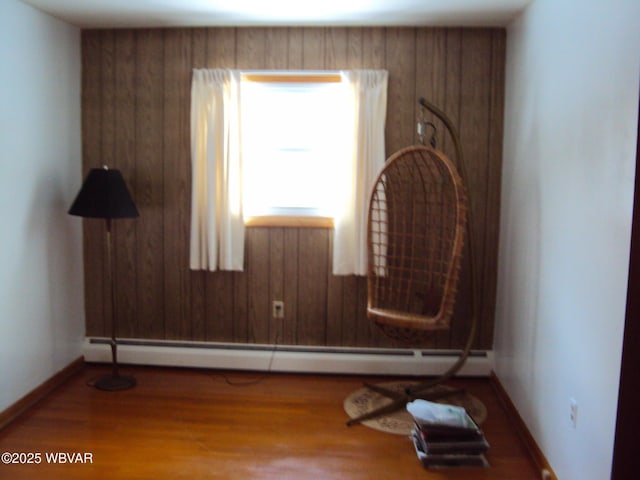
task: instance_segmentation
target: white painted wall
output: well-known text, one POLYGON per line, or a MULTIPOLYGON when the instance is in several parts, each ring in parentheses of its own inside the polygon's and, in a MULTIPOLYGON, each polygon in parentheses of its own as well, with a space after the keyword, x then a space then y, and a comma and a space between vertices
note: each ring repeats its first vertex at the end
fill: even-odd
POLYGON ((495 352, 496 372, 558 477, 563 480, 601 480, 610 477, 625 309, 634 178, 640 60, 640 0, 536 0, 508 27, 506 86, 504 160, 495 352), (577 426, 574 430, 569 419, 571 397, 578 402, 577 426))
POLYGON ((1 0, 0 5, 0 348, 0 410, 4 409, 80 356, 84 334, 81 220, 65 214, 81 183, 80 31, 15 0, 1 0))

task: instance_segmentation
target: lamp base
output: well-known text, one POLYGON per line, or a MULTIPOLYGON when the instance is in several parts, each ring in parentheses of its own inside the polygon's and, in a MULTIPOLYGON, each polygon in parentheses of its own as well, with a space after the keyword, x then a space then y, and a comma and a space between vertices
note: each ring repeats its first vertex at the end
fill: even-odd
POLYGON ((124 390, 129 389, 134 387, 137 383, 136 379, 132 376, 120 376, 106 375, 99 378, 95 381, 94 386, 98 389, 106 391, 113 391, 124 390))

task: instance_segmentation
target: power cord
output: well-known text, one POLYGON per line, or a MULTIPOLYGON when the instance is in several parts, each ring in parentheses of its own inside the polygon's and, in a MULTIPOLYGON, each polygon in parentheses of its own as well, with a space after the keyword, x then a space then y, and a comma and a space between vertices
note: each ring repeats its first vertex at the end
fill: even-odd
MULTIPOLYGON (((228 374, 220 372, 215 372, 208 374, 213 377, 217 376, 222 378, 227 385, 238 387, 251 386, 256 385, 264 381, 268 377, 270 376, 273 363, 277 349, 282 327, 282 321, 281 321, 276 332, 274 342, 266 371, 259 377, 251 380, 241 381, 236 381, 231 379, 228 374)), ((251 329, 252 333, 252 337, 255 343, 255 335, 253 325, 251 329)))

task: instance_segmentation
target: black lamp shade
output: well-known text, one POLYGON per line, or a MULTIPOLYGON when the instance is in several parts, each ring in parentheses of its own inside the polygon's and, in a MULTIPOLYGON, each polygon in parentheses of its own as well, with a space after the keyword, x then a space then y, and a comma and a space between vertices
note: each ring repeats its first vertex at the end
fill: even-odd
POLYGON ((140 216, 131 197, 120 171, 116 169, 109 169, 105 168, 92 169, 87 176, 79 192, 68 213, 74 216, 100 218, 132 218, 140 216))

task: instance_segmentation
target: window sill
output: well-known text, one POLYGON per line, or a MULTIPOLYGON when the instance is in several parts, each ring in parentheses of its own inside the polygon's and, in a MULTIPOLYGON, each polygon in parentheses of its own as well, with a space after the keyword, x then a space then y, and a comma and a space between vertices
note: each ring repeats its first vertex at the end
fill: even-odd
POLYGON ((327 217, 293 216, 257 216, 255 217, 249 217, 245 219, 245 226, 250 227, 281 227, 326 228, 333 228, 333 218, 327 217))

